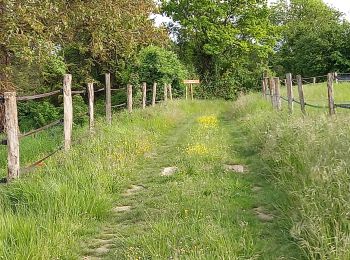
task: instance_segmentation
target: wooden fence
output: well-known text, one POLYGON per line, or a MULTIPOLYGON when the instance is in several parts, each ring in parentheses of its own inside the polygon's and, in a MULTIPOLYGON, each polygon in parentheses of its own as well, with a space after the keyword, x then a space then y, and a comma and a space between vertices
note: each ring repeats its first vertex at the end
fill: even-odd
MULTIPOLYGON (((5 123, 6 139, 2 140, 1 144, 7 146, 8 154, 8 172, 6 182, 9 182, 20 177, 20 175, 29 172, 38 165, 62 149, 69 151, 72 145, 73 113, 73 107, 72 96, 79 94, 87 94, 88 100, 88 109, 87 113, 89 117, 89 135, 94 134, 94 101, 95 93, 105 91, 105 102, 106 120, 108 124, 112 124, 112 108, 126 107, 130 114, 133 110, 133 86, 129 83, 126 88, 127 98, 127 103, 112 105, 112 92, 117 91, 126 91, 122 88, 116 89, 112 89, 111 84, 111 78, 108 72, 105 76, 105 88, 94 90, 94 83, 88 83, 86 90, 73 91, 71 88, 72 84, 72 75, 68 74, 64 76, 63 83, 63 89, 51 92, 29 96, 17 97, 15 92, 5 92, 1 101, 5 103, 5 123), (59 94, 63 94, 64 117, 60 120, 51 123, 47 125, 24 134, 20 134, 19 129, 18 119, 17 102, 23 102, 31 100, 36 100, 53 96, 59 94), (20 139, 35 134, 62 123, 64 130, 64 144, 53 152, 26 168, 20 170, 20 139)), ((164 101, 173 99, 171 84, 164 84, 164 101)), ((145 109, 147 105, 147 83, 142 83, 142 108, 145 109)), ((157 102, 162 102, 156 100, 157 92, 157 83, 155 82, 152 89, 152 98, 151 105, 155 106, 157 102)))
POLYGON ((344 73, 329 73, 326 75, 314 77, 306 78, 302 78, 301 75, 297 75, 294 81, 291 73, 286 73, 286 79, 281 80, 277 77, 264 77, 262 81, 262 92, 263 96, 267 99, 271 99, 272 106, 277 110, 281 110, 282 106, 282 101, 288 102, 288 107, 289 113, 293 113, 295 103, 300 105, 301 110, 304 115, 306 114, 306 107, 321 108, 328 108, 330 116, 336 114, 336 108, 350 109, 350 103, 336 103, 334 97, 334 83, 337 84, 340 82, 350 81, 350 74, 344 73), (326 78, 328 94, 328 104, 324 105, 314 104, 306 102, 304 94, 304 83, 315 84, 321 82, 325 82, 321 80, 326 78), (281 96, 280 87, 282 82, 285 85, 287 90, 287 97, 281 96), (297 85, 298 90, 298 94, 299 100, 295 99, 293 95, 293 83, 297 85))

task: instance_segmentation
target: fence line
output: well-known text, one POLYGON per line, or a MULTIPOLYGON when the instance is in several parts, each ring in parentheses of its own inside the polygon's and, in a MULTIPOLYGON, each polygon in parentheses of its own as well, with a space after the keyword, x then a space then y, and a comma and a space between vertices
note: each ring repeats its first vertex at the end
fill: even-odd
POLYGON ((295 79, 292 79, 292 75, 289 73, 285 75, 287 79, 281 80, 278 78, 264 77, 262 81, 262 85, 263 97, 271 96, 272 106, 280 111, 280 107, 276 105, 279 100, 288 102, 289 110, 291 114, 293 111, 293 103, 299 104, 304 115, 306 112, 305 107, 310 107, 320 109, 324 109, 329 108, 329 115, 335 115, 335 108, 346 109, 350 109, 350 102, 336 103, 334 99, 334 82, 336 83, 346 81, 350 81, 350 73, 330 73, 327 75, 318 76, 306 78, 303 78, 298 74, 295 79), (328 105, 323 105, 306 102, 304 96, 303 83, 316 84, 316 78, 322 78, 327 76, 328 101, 328 105), (285 82, 287 89, 287 97, 281 96, 277 87, 277 93, 276 90, 276 83, 285 82), (297 100, 293 97, 293 93, 292 88, 293 83, 297 84, 299 97, 299 100, 297 100), (343 80, 340 79, 345 76, 349 77, 343 80), (312 83, 309 82, 308 79, 312 79, 312 83))
MULTIPOLYGON (((16 97, 16 92, 5 92, 3 97, 0 96, 0 102, 5 102, 5 121, 7 138, 0 141, 0 144, 7 146, 8 154, 8 172, 6 182, 9 182, 20 177, 21 174, 26 174, 30 172, 43 162, 62 150, 69 151, 72 145, 86 138, 84 136, 78 140, 72 141, 73 121, 74 118, 80 118, 85 115, 89 115, 89 126, 90 130, 88 136, 94 133, 94 93, 105 92, 105 99, 106 119, 108 123, 111 123, 112 117, 112 108, 117 108, 126 107, 131 114, 133 107, 133 86, 128 84, 126 88, 111 88, 110 74, 108 72, 105 76, 105 87, 94 91, 93 83, 87 83, 87 90, 71 90, 72 76, 68 74, 64 76, 63 85, 63 89, 45 93, 27 96, 16 97), (59 94, 63 94, 64 117, 39 128, 35 129, 23 134, 19 133, 18 117, 17 110, 17 102, 35 100, 50 97, 59 94), (61 124, 64 126, 64 143, 43 158, 20 170, 20 161, 19 140, 25 137, 31 136, 38 133, 61 124), (88 94, 88 112, 73 116, 73 104, 72 95, 88 94), (111 91, 126 91, 127 102, 122 104, 112 105, 111 98, 111 91)), ((165 84, 164 89, 164 95, 163 100, 156 100, 157 84, 155 81, 152 89, 147 89, 146 83, 142 83, 142 108, 146 108, 147 104, 152 104, 152 106, 160 102, 166 102, 169 97, 172 101, 172 89, 171 84, 165 84), (147 101, 147 92, 152 91, 152 101, 147 101)))

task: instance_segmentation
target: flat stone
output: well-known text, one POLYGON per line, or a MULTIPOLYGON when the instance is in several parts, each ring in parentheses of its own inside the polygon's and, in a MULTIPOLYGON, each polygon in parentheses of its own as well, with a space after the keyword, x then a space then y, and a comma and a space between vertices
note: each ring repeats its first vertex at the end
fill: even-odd
POLYGON ((224 169, 227 171, 229 171, 237 173, 245 173, 245 167, 242 165, 224 165, 224 169))
POLYGON ((145 155, 145 158, 153 159, 157 157, 157 153, 155 152, 147 152, 149 153, 145 153, 144 157, 145 155))
POLYGON ((109 253, 110 249, 110 248, 106 246, 104 246, 94 249, 94 253, 99 256, 104 255, 109 253))
POLYGON ((131 188, 130 188, 122 195, 127 196, 129 196, 134 194, 146 188, 142 187, 144 186, 138 185, 132 185, 131 188))
POLYGON ((90 256, 85 256, 81 259, 84 260, 101 260, 101 258, 100 257, 90 256))
POLYGON ((260 192, 262 189, 262 187, 258 186, 256 186, 252 188, 252 191, 255 192, 260 192))
POLYGON ((175 174, 178 170, 178 167, 167 167, 163 169, 161 173, 161 176, 171 176, 175 174))
POLYGON ((130 206, 120 206, 113 208, 113 209, 112 211, 116 213, 121 213, 131 211, 132 207, 130 206))
POLYGON ((89 247, 90 248, 94 248, 109 244, 112 244, 113 242, 113 240, 111 239, 93 239, 90 244, 89 247))
POLYGON ((274 220, 274 216, 271 214, 267 213, 265 209, 262 207, 257 207, 259 208, 255 208, 254 210, 257 216, 261 221, 266 222, 270 222, 274 220))

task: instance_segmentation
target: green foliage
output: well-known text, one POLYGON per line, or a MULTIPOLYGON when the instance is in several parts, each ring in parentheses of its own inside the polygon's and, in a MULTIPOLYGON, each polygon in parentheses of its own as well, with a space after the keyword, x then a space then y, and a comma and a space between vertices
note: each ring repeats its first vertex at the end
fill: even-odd
MULTIPOLYGON (((338 109, 336 117, 329 118, 327 109, 316 109, 307 107, 308 116, 302 116, 299 105, 295 107, 294 115, 288 115, 288 107, 286 103, 282 112, 278 113, 271 109, 271 103, 263 100, 259 94, 252 94, 242 97, 234 104, 233 111, 242 124, 250 147, 257 152, 265 171, 262 175, 277 188, 285 193, 288 199, 286 203, 277 205, 280 213, 289 223, 290 229, 289 233, 293 236, 294 240, 305 254, 307 259, 349 259, 350 253, 348 246, 348 242, 350 231, 348 223, 349 204, 344 202, 349 200, 349 172, 350 161, 348 157, 348 148, 350 144, 350 130, 347 122, 349 115, 349 109, 338 109)), ((327 91, 326 84, 305 86, 306 100, 318 100, 327 102, 327 91)), ((350 99, 349 83, 335 85, 336 101, 341 102, 350 99)))
POLYGON ((62 118, 62 108, 54 106, 53 104, 47 101, 40 102, 34 101, 27 101, 29 102, 19 103, 18 105, 19 123, 21 130, 25 131, 34 128, 40 127, 50 123, 61 118, 62 118))
POLYGON ((346 72, 350 70, 350 56, 349 39, 350 23, 344 20, 341 13, 337 10, 328 6, 321 0, 304 1, 302 0, 292 0, 289 6, 285 0, 281 0, 272 6, 272 18, 273 23, 279 26, 279 32, 282 38, 276 48, 276 54, 271 56, 271 63, 274 69, 281 76, 288 72, 305 76, 311 76, 324 75, 332 71, 346 72))
MULTIPOLYGON (((122 113, 114 117, 113 121, 118 122, 112 126, 106 126, 104 117, 100 122, 96 122, 96 136, 79 146, 75 146, 70 153, 60 153, 37 168, 29 175, 9 185, 0 185, 0 258, 7 259, 80 259, 81 240, 92 235, 105 220, 115 218, 111 215, 112 201, 130 185, 133 178, 130 174, 137 161, 144 161, 146 151, 144 147, 154 147, 162 137, 167 138, 169 133, 184 116, 179 112, 174 113, 175 108, 160 107, 149 111, 145 117, 145 111, 135 111, 132 117, 127 113, 122 113)), ((62 143, 63 134, 61 128, 56 128, 21 140, 21 165, 27 165, 43 157, 62 143)), ((7 149, 3 146, 0 150, 1 177, 5 175, 7 149)), ((77 128, 75 134, 79 137, 89 129, 83 128, 77 128)))
POLYGON ((64 74, 67 72, 67 66, 65 62, 64 61, 63 57, 53 54, 50 58, 44 65, 43 72, 42 71, 43 77, 43 81, 45 85, 46 86, 51 88, 52 89, 59 87, 60 88, 62 84, 61 82, 64 74))
POLYGON ((221 97, 228 98, 232 97, 238 90, 255 87, 266 65, 266 60, 275 43, 274 34, 274 28, 269 20, 269 12, 266 1, 261 0, 241 1, 205 1, 201 0, 187 1, 183 0, 177 1, 163 1, 163 10, 165 14, 173 18, 175 23, 170 25, 170 28, 175 35, 181 59, 187 64, 193 64, 203 83, 211 90, 210 94, 221 97))
POLYGON ((79 125, 83 125, 83 124, 88 122, 88 117, 87 113, 88 109, 88 106, 81 95, 76 95, 72 97, 73 107, 73 112, 74 124, 79 125))
POLYGON ((184 67, 174 52, 166 50, 162 48, 154 46, 149 46, 141 51, 139 55, 139 70, 140 78, 144 81, 150 83, 156 82, 162 84, 167 83, 180 82, 184 80, 186 76, 186 71, 184 67))

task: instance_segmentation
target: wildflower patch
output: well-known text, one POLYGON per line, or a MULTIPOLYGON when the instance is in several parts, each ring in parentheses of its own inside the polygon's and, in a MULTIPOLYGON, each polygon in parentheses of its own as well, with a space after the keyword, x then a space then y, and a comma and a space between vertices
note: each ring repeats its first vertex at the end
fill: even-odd
POLYGON ((186 148, 187 155, 204 155, 209 154, 209 150, 206 145, 197 143, 198 144, 190 145, 186 148))
POLYGON ((202 116, 197 119, 197 121, 202 127, 207 128, 216 128, 218 125, 218 120, 216 116, 202 116))

